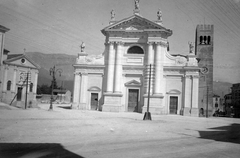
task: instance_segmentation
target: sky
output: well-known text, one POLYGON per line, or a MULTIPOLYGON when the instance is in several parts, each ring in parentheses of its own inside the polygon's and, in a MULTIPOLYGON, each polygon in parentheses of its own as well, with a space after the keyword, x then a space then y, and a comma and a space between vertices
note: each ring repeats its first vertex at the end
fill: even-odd
MULTIPOLYGON (((112 9, 115 11, 115 17, 116 21, 129 17, 133 15, 134 5, 134 0, 0 0, 0 25, 7 27, 11 30, 5 34, 5 48, 14 54, 28 52, 40 52, 48 54, 56 53, 74 55, 80 52, 80 46, 83 41, 86 45, 86 52, 90 55, 97 55, 103 53, 104 49, 105 36, 101 32, 102 29, 109 25, 110 17, 110 13, 112 9)), ((157 12, 159 8, 162 12, 163 26, 173 31, 173 35, 168 38, 170 45, 170 54, 188 54, 189 50, 188 42, 195 42, 195 32, 197 24, 214 24, 214 80, 223 82, 240 83, 240 0, 140 0, 140 13, 143 17, 153 21, 157 20, 157 12)))

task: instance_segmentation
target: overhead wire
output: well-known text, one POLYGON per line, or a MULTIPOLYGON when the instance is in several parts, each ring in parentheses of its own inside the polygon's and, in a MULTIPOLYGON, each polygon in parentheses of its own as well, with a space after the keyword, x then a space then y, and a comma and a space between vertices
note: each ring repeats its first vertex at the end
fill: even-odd
MULTIPOLYGON (((14 10, 7 7, 4 7, 19 16, 19 14, 23 17, 19 19, 19 17, 14 16, 16 15, 10 14, 9 15, 14 17, 18 19, 19 20, 21 20, 34 26, 35 25, 36 27, 40 27, 38 25, 31 21, 35 21, 37 23, 41 23, 41 25, 43 25, 47 27, 49 26, 44 23, 38 20, 26 16, 21 13, 19 13, 14 10), (30 20, 30 21, 28 20, 29 18, 30 20), (26 18, 28 19, 25 19, 26 18)), ((72 35, 68 35, 69 34, 63 33, 60 31, 56 29, 53 29, 58 32, 56 32, 50 31, 53 33, 59 36, 61 36, 65 39, 74 41, 74 38, 77 39, 79 37, 74 37, 72 35), (71 36, 71 37, 69 37, 70 36, 71 36), (71 38, 72 37, 73 37, 73 38, 71 38)), ((103 49, 97 46, 93 45, 92 46, 96 48, 92 48, 94 52, 95 51, 99 51, 99 49, 103 49)), ((2 9, 0 10, 8 14, 8 12, 7 12, 2 9)), ((48 40, 48 38, 45 38, 45 40, 48 40)), ((68 42, 71 43, 73 42, 68 42)), ((65 43, 64 41, 63 43, 65 43)))

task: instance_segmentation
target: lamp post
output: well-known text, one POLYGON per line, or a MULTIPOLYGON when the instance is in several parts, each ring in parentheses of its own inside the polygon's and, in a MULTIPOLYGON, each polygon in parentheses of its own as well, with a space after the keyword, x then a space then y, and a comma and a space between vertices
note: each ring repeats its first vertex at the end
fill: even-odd
POLYGON ((52 76, 51 92, 51 96, 50 103, 49 111, 52 110, 53 110, 53 104, 52 106, 53 98, 53 88, 56 83, 56 80, 55 75, 58 71, 60 77, 62 75, 60 74, 64 71, 61 69, 56 69, 55 66, 55 64, 51 69, 50 67, 49 73, 50 71, 50 76, 52 76))

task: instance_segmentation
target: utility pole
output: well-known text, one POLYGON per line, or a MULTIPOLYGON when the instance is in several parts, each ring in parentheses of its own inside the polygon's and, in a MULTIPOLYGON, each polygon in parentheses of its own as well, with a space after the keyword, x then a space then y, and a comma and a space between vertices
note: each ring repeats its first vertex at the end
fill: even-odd
POLYGON ((209 91, 209 87, 207 85, 207 92, 206 105, 206 118, 208 118, 208 103, 209 91))
POLYGON ((150 91, 151 81, 151 63, 150 66, 149 78, 148 89, 148 96, 147 109, 147 113, 146 111, 143 119, 144 120, 152 120, 151 117, 151 113, 149 111, 150 95, 150 91))
POLYGON ((25 101, 25 109, 27 109, 27 100, 28 86, 28 78, 29 72, 27 72, 26 84, 26 88, 25 101))

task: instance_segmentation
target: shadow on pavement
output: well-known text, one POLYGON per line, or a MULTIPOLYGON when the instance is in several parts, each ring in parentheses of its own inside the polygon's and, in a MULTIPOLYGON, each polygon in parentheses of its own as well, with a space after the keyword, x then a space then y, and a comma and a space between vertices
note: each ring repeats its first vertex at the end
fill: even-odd
POLYGON ((217 131, 199 131, 200 137, 200 138, 205 139, 209 139, 217 141, 226 142, 235 143, 240 144, 240 124, 232 124, 228 126, 224 126, 213 128, 209 128, 217 131))
POLYGON ((72 109, 71 106, 57 106, 57 107, 65 109, 72 109))
POLYGON ((74 158, 83 158, 83 157, 69 151, 64 148, 61 144, 53 143, 0 143, 0 157, 3 158, 16 158, 20 157, 29 158, 37 157, 46 158, 67 158, 65 157, 74 158))

